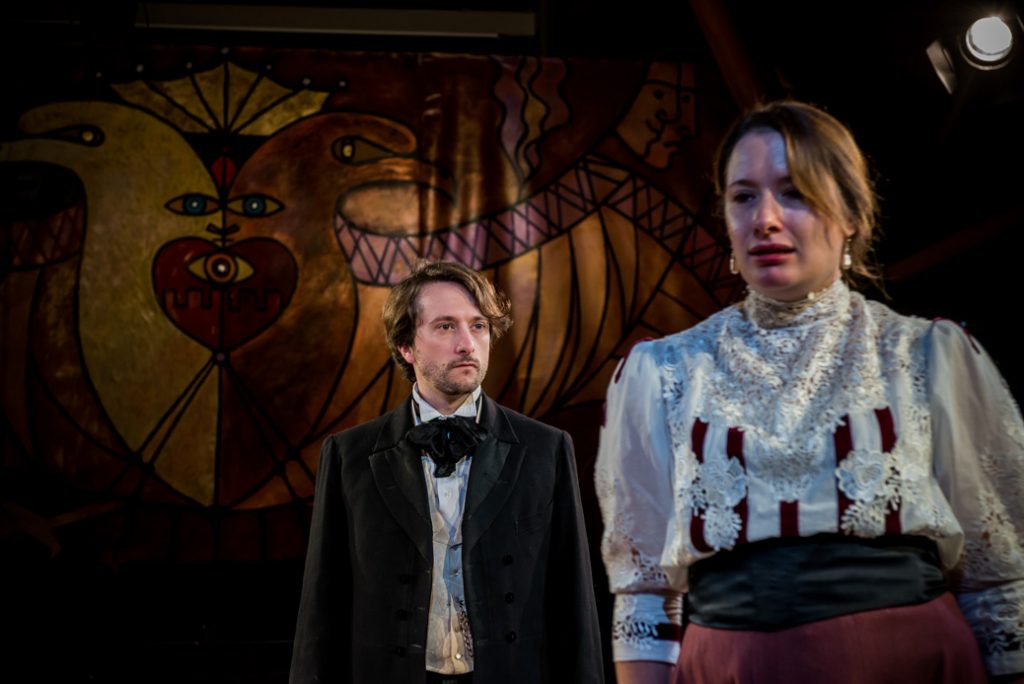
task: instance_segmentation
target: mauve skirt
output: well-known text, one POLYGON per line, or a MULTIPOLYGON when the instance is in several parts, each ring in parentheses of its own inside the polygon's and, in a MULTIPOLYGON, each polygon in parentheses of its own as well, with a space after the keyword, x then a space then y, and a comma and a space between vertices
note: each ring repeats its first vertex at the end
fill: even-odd
POLYGON ((690 624, 686 627, 676 674, 676 684, 864 684, 899 683, 985 684, 987 678, 974 636, 952 595, 948 593, 926 603, 860 612, 776 631, 725 630, 690 624))

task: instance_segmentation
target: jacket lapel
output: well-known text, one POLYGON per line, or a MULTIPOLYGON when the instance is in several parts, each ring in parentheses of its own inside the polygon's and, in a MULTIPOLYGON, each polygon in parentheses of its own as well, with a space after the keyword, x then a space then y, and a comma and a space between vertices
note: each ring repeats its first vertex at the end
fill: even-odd
POLYGON ((474 455, 470 473, 463 518, 463 535, 464 553, 468 553, 478 541, 504 506, 518 477, 525 451, 525 445, 521 445, 501 407, 484 394, 481 421, 492 435, 479 447, 474 455))
POLYGON ((405 434, 413 425, 411 399, 395 410, 378 437, 378 441, 369 459, 372 472, 379 492, 388 509, 416 546, 419 552, 428 563, 432 563, 432 528, 424 478, 419 451, 405 439, 405 434))

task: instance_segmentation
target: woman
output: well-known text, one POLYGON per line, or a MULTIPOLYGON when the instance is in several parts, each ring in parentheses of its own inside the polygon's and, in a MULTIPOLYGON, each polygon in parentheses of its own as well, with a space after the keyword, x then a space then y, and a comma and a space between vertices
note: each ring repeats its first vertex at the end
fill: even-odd
POLYGON ((867 263, 877 206, 864 159, 846 127, 821 110, 796 102, 777 102, 758 109, 739 120, 719 150, 715 174, 732 246, 732 263, 749 288, 748 298, 682 333, 637 345, 619 367, 610 385, 596 475, 605 528, 602 549, 615 602, 613 644, 619 681, 700 682, 985 682, 985 671, 1014 680, 1024 669, 1024 430, 1019 411, 993 364, 972 338, 954 324, 904 317, 847 289, 849 276, 872 276, 867 263), (688 623, 683 631, 683 593, 688 623))

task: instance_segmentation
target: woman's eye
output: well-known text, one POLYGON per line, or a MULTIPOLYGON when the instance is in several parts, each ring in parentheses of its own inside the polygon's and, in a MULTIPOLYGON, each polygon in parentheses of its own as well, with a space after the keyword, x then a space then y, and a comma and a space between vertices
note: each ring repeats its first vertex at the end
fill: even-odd
POLYGON ((753 194, 749 192, 738 192, 731 195, 731 200, 733 203, 740 204, 750 201, 753 197, 753 194))
POLYGON ((803 193, 799 190, 794 187, 783 190, 783 196, 789 199, 803 201, 804 197, 803 193))

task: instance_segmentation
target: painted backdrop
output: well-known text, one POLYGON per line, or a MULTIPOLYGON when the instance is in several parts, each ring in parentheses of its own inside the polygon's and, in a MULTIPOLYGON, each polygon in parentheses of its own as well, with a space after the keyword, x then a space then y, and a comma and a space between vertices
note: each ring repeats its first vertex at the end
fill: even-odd
POLYGON ((516 324, 494 349, 485 389, 501 403, 571 430, 576 440, 586 490, 605 388, 616 362, 635 340, 687 328, 737 296, 708 184, 710 154, 732 112, 719 86, 693 64, 400 54, 152 48, 137 60, 70 61, 62 84, 37 83, 0 144, 0 175, 6 193, 0 211, 0 388, 5 516, 10 526, 35 538, 55 554, 69 543, 93 549, 109 562, 295 558, 303 553, 320 442, 327 434, 376 416, 406 398, 409 388, 388 358, 379 315, 387 290, 423 258, 456 260, 484 271, 511 296, 516 324))

